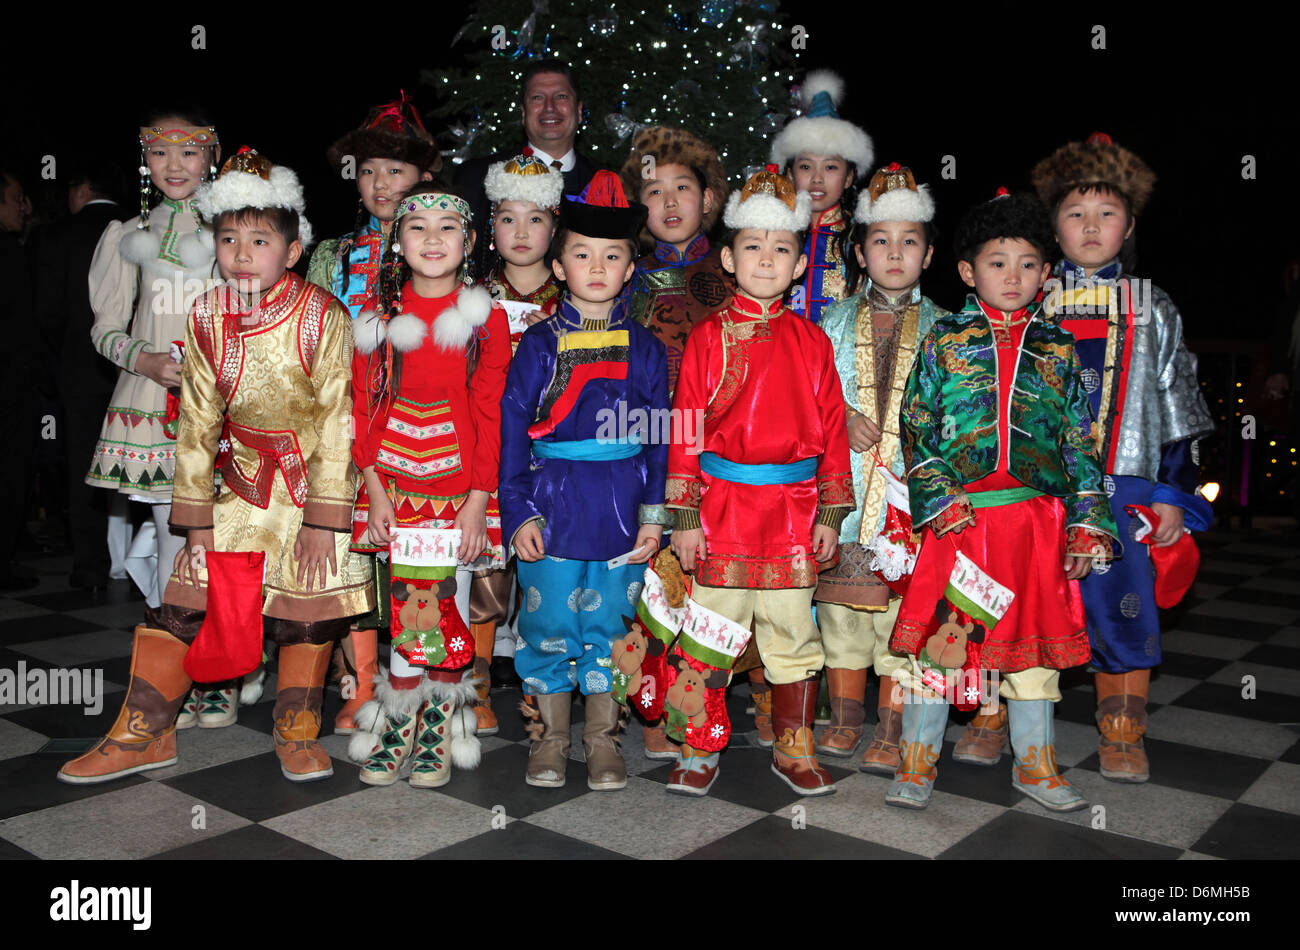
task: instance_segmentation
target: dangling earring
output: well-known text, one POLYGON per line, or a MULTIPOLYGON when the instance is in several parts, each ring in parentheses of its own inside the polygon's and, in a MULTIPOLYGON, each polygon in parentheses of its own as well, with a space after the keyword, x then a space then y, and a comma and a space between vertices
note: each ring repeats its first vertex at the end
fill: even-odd
POLYGON ((391 245, 394 254, 401 255, 402 251, 400 244, 401 243, 395 242, 391 245))
POLYGON ((463 245, 463 262, 464 272, 461 281, 463 285, 468 286, 473 285, 473 265, 470 257, 468 235, 466 234, 463 245))
POLYGON ((147 152, 143 137, 140 138, 140 165, 138 169, 140 177, 140 219, 137 224, 137 229, 143 230, 149 227, 149 202, 151 181, 147 161, 147 152))

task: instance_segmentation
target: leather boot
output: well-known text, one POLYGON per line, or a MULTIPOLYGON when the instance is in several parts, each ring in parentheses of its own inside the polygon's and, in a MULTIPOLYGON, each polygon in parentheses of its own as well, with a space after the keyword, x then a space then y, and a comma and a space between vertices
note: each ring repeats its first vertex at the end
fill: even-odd
POLYGON ((647 759, 655 760, 676 761, 679 757, 679 746, 667 739, 665 726, 662 721, 654 725, 648 725, 644 727, 643 734, 644 754, 647 759))
POLYGON ((626 766, 619 749, 620 716, 623 708, 613 697, 612 693, 600 693, 586 696, 583 742, 588 772, 588 787, 592 790, 618 790, 626 787, 627 780, 626 766))
POLYGON ((928 805, 937 773, 936 763, 940 754, 948 717, 948 703, 931 695, 912 692, 905 698, 902 710, 900 740, 900 763, 891 788, 885 798, 887 804, 914 809, 923 809, 928 805))
POLYGON ((237 719, 242 680, 237 679, 206 685, 198 705, 196 717, 198 727, 205 729, 222 728, 235 723, 237 719))
POLYGON ((193 686, 179 709, 175 729, 180 730, 191 728, 197 725, 197 713, 203 690, 193 686))
POLYGON ((720 754, 703 752, 683 743, 680 747, 680 754, 677 765, 671 770, 666 787, 667 792, 699 796, 706 795, 717 777, 720 754))
POLYGON ((902 690, 893 677, 881 677, 878 701, 878 722, 871 741, 864 753, 859 765, 861 771, 893 777, 897 771, 900 761, 900 743, 903 707, 902 690))
POLYGON ((273 714, 276 750, 284 777, 294 783, 326 779, 333 775, 332 762, 318 740, 321 724, 321 708, 325 678, 334 644, 329 642, 321 644, 302 643, 281 645, 278 655, 277 697, 273 714))
POLYGON ((420 711, 432 694, 433 686, 422 672, 403 678, 384 671, 375 682, 375 697, 360 708, 355 717, 357 730, 349 741, 348 756, 361 765, 359 776, 361 782, 368 785, 386 786, 394 783, 405 760, 411 755, 421 724, 420 711))
POLYGON ((818 696, 819 675, 791 684, 771 684, 774 738, 772 770, 796 793, 806 796, 832 794, 835 790, 833 777, 817 763, 812 727, 818 696))
POLYGON ((64 765, 58 772, 57 779, 70 784, 96 784, 138 772, 170 766, 177 761, 174 721, 180 707, 190 692, 191 682, 182 665, 188 646, 167 631, 139 625, 135 629, 130 677, 124 704, 106 736, 91 750, 64 765))
POLYGON ((827 667, 826 673, 831 705, 831 723, 823 732, 815 747, 817 753, 841 757, 851 756, 862 740, 865 715, 864 706, 867 670, 836 669, 827 667))
POLYGON ((570 745, 570 718, 572 694, 562 693, 532 696, 544 729, 541 738, 533 741, 530 747, 526 778, 526 784, 539 787, 563 787, 570 745))
POLYGON ((1008 734, 1007 706, 999 699, 996 712, 986 715, 981 711, 976 713, 955 745, 953 759, 962 763, 990 767, 997 764, 1007 744, 1008 734))
POLYGON ((495 623, 470 624, 470 630, 475 642, 474 674, 481 680, 473 710, 477 720, 477 733, 481 736, 488 736, 497 734, 499 730, 499 723, 490 703, 490 694, 491 680, 490 667, 496 627, 495 623))
POLYGON ((1101 734, 1099 745, 1100 771, 1102 777, 1116 782, 1141 783, 1149 780, 1149 766, 1143 743, 1147 722, 1146 704, 1149 692, 1150 669, 1116 674, 1096 673, 1098 708, 1095 715, 1101 734))
POLYGON ((362 705, 374 698, 374 680, 378 671, 377 648, 377 629, 354 629, 339 643, 347 675, 351 677, 352 696, 345 698, 344 704, 336 716, 334 724, 334 733, 347 735, 357 731, 356 716, 362 705))
POLYGON ((761 666, 748 672, 755 727, 757 731, 757 743, 763 748, 772 748, 775 738, 772 722, 772 691, 765 678, 764 670, 761 666))
POLYGON ((1049 700, 1007 700, 1010 739, 1015 757, 1012 787, 1053 811, 1067 812, 1086 808, 1088 803, 1060 774, 1055 759, 1053 710, 1049 700))

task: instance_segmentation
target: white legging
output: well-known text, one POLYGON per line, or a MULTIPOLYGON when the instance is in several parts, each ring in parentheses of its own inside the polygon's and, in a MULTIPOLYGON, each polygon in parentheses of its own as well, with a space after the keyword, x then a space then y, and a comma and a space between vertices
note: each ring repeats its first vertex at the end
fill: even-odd
MULTIPOLYGON (((455 603, 463 621, 468 626, 470 591, 472 573, 467 567, 457 567, 456 576, 457 587, 455 597, 455 603)), ((399 652, 395 650, 391 652, 390 661, 391 671, 394 676, 407 677, 422 674, 427 668, 411 665, 399 652)))
POLYGON ((186 542, 185 536, 170 533, 168 522, 171 508, 170 504, 151 504, 151 521, 143 524, 137 533, 126 556, 126 570, 143 594, 149 606, 155 608, 160 606, 177 555, 186 542))

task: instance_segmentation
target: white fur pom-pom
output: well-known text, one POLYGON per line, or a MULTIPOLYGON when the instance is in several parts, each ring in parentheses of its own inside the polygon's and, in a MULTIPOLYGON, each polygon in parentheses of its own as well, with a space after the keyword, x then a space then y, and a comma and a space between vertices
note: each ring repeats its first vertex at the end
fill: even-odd
POLYGON ((421 318, 412 314, 401 314, 390 319, 387 328, 387 338, 392 347, 399 352, 408 352, 418 349, 422 344, 427 333, 427 327, 421 318))
POLYGON ((161 242, 160 236, 151 229, 134 229, 123 237, 119 249, 122 257, 134 264, 143 265, 157 260, 161 242))
POLYGON ((368 758, 372 750, 380 743, 381 737, 379 733, 364 731, 358 729, 349 740, 347 751, 348 758, 356 764, 363 764, 368 758))
POLYGON ((263 694, 266 673, 264 666, 259 666, 256 670, 246 675, 243 679, 238 703, 242 706, 251 706, 259 702, 263 694))
POLYGON ((367 356, 376 350, 386 337, 386 329, 384 323, 373 310, 365 310, 359 314, 352 324, 355 351, 367 356))
POLYGON ((439 315, 434 324, 434 340, 439 347, 449 351, 464 350, 471 341, 473 332, 485 323, 490 313, 492 302, 490 294, 482 287, 475 286, 462 288, 457 298, 456 304, 439 315))
POLYGON ((804 106, 809 106, 816 95, 822 92, 828 93, 834 105, 838 106, 842 100, 845 86, 843 79, 831 70, 815 70, 808 73, 800 87, 800 97, 804 106))
POLYGON ((211 231, 204 227, 198 231, 187 234, 181 237, 177 243, 177 253, 184 266, 188 270, 210 269, 215 255, 215 242, 211 231))
POLYGON ((299 239, 304 248, 310 247, 314 242, 314 232, 309 222, 303 214, 299 213, 299 239))
POLYGON ((475 769, 481 762, 481 742, 477 737, 477 719, 472 708, 467 706, 456 711, 453 715, 451 726, 451 759, 454 767, 460 769, 475 769))

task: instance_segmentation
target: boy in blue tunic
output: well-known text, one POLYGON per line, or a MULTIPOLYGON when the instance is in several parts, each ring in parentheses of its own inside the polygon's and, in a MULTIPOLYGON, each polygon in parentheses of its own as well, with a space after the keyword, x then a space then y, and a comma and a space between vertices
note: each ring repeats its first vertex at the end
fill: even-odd
POLYGON ((555 315, 525 331, 508 375, 502 406, 500 503, 504 536, 512 541, 525 600, 519 619, 520 646, 514 661, 527 695, 534 697, 544 730, 531 745, 526 783, 555 788, 565 784, 572 691, 579 690, 587 696, 583 740, 591 790, 620 789, 626 786, 626 768, 618 750, 619 706, 612 695, 611 646, 627 632, 622 618, 634 614, 647 561, 657 553, 667 515, 664 498, 667 458, 667 363, 664 345, 631 318, 618 298, 633 272, 637 237, 646 217, 645 205, 627 203, 616 174, 601 171, 577 199, 566 198, 552 245, 553 268, 569 290, 555 315), (618 433, 620 420, 631 430, 618 433))

